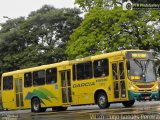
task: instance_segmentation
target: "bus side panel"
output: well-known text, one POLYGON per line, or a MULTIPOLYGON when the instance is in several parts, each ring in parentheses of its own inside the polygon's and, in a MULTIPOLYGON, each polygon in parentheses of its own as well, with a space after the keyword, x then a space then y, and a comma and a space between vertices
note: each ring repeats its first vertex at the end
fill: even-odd
POLYGON ((15 104, 16 106, 15 102, 16 103, 15 95, 15 91, 13 90, 4 90, 6 91, 2 91, 2 98, 3 108, 6 109, 15 109, 16 108, 15 104))
POLYGON ((93 104, 94 102, 94 98, 93 91, 94 93, 95 83, 93 79, 91 80, 86 80, 74 81, 72 86, 73 96, 73 103, 72 103, 73 105, 82 104, 93 104))
POLYGON ((31 108, 31 99, 34 97, 38 97, 40 99, 41 103, 41 107, 47 107, 60 106, 61 104, 59 92, 59 88, 58 84, 49 84, 51 85, 38 86, 36 87, 24 88, 24 108, 31 108))
POLYGON ((13 88, 9 90, 3 90, 3 85, 4 87, 3 82, 3 76, 2 78, 1 85, 2 89, 1 87, 2 92, 1 90, 2 98, 2 105, 4 109, 16 109, 16 104, 15 89, 15 82, 13 78, 13 82, 13 86, 12 84, 13 88))
POLYGON ((72 88, 74 95, 73 94, 74 98, 73 101, 73 105, 82 104, 94 104, 96 98, 94 98, 95 93, 98 91, 105 91, 106 95, 107 93, 108 101, 111 102, 113 97, 112 91, 113 93, 112 88, 112 81, 109 80, 109 77, 103 77, 101 78, 95 78, 88 80, 74 81, 73 84, 72 88))
POLYGON ((98 83, 100 87, 101 85, 101 89, 103 87, 106 93, 108 98, 108 102, 113 102, 114 95, 113 92, 114 92, 113 85, 112 77, 110 75, 105 79, 101 79, 95 81, 97 81, 97 85, 98 83), (103 81, 105 82, 101 82, 101 80, 103 81), (99 81, 100 80, 100 83, 99 81), (104 84, 105 84, 105 85, 104 86, 104 84))
POLYGON ((108 102, 112 102, 113 100, 113 93, 112 80, 111 81, 110 76, 106 77, 100 78, 95 78, 96 84, 96 86, 94 90, 95 91, 94 94, 98 91, 105 91, 105 93, 106 93, 108 98, 108 102))

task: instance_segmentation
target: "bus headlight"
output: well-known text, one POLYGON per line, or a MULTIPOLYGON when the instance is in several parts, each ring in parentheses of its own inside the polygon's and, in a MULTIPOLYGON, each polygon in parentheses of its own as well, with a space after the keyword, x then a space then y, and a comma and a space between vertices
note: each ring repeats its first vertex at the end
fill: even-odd
POLYGON ((159 89, 158 85, 154 88, 159 89))
POLYGON ((132 85, 130 88, 131 90, 135 90, 135 89, 132 85))

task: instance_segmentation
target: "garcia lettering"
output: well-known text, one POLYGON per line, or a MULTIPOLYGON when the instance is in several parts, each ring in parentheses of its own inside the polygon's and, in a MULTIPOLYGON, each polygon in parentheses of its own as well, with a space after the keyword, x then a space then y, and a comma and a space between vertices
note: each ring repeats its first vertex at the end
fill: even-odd
POLYGON ((88 83, 75 84, 73 84, 73 88, 82 87, 92 86, 96 84, 93 82, 86 82, 88 83))

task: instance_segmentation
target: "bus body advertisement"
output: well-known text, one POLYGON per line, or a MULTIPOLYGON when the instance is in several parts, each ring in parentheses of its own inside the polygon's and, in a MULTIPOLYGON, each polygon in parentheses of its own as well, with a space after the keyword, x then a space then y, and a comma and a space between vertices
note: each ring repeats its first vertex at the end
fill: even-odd
POLYGON ((87 58, 78 59, 70 61, 65 61, 58 63, 46 65, 25 69, 4 73, 1 80, 1 87, 2 101, 3 109, 26 109, 30 108, 34 112, 44 112, 48 108, 52 108, 53 110, 62 111, 67 109, 67 107, 72 106, 96 104, 102 109, 109 107, 111 103, 122 103, 126 107, 130 107, 134 105, 135 100, 141 101, 154 99, 155 100, 159 98, 158 87, 158 83, 156 79, 155 65, 154 64, 152 53, 150 52, 139 50, 124 50, 115 52, 92 56, 87 58))

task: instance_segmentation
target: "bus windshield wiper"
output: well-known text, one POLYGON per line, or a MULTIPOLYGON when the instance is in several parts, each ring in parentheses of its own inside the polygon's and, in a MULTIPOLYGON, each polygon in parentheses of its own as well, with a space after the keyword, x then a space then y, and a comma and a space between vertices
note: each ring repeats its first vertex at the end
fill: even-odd
POLYGON ((146 60, 146 63, 144 60, 144 68, 142 62, 137 60, 138 59, 134 59, 135 63, 140 67, 143 73, 145 73, 147 70, 147 66, 148 68, 149 62, 151 60, 146 60))
POLYGON ((143 67, 142 63, 137 60, 138 59, 133 59, 136 64, 141 68, 143 74, 144 69, 143 68, 143 67))
POLYGON ((143 61, 144 63, 143 65, 142 61, 138 61, 137 59, 134 59, 135 63, 140 67, 142 71, 141 76, 144 81, 146 81, 145 74, 147 70, 147 68, 149 64, 149 60, 143 61))

